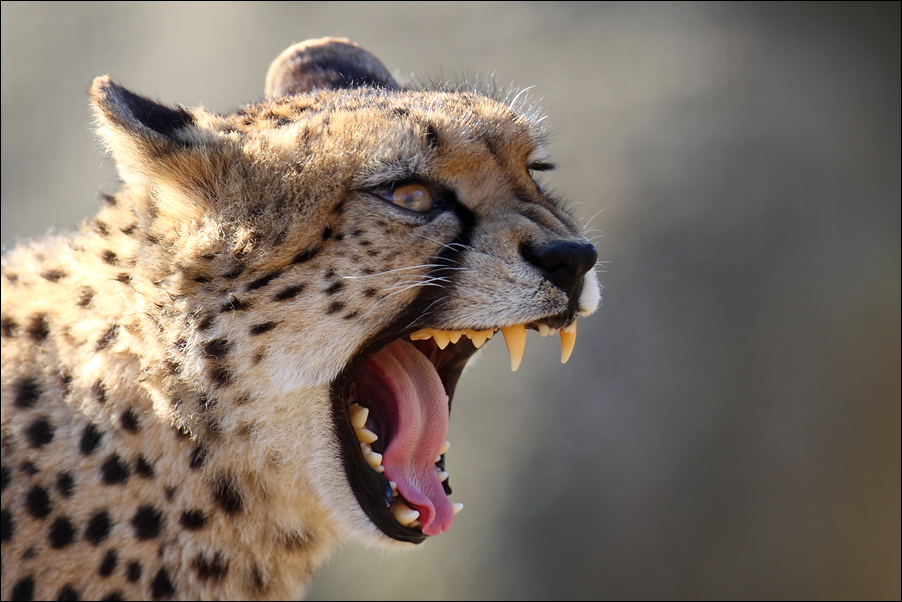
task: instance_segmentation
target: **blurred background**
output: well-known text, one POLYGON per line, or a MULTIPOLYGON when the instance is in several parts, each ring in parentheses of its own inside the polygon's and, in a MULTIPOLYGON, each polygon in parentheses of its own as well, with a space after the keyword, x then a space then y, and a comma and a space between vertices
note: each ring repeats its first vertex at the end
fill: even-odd
POLYGON ((396 3, 2 3, 2 244, 74 227, 98 207, 98 192, 116 190, 116 175, 92 134, 86 91, 95 76, 109 73, 122 84, 158 100, 225 111, 260 98, 269 62, 292 42, 328 35, 345 36, 367 47, 400 74, 482 77, 527 88, 548 112, 556 170, 543 179, 590 223, 605 271, 603 305, 593 317, 581 320, 574 358, 561 367, 557 342, 531 333, 520 372, 511 375, 504 343, 494 342, 457 389, 448 458, 455 500, 467 504, 452 530, 413 553, 389 554, 352 544, 336 552, 308 592, 311 599, 660 598, 900 598, 900 198, 900 4, 833 3, 780 4, 396 3))

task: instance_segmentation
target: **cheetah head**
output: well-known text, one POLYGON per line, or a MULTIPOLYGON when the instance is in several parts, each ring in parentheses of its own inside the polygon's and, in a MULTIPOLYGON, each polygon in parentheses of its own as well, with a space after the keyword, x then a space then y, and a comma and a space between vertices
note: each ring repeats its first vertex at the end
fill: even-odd
POLYGON ((178 375, 164 377, 159 389, 199 392, 207 406, 204 414, 176 408, 162 410, 191 431, 248 434, 234 461, 261 482, 271 481, 266 494, 314 498, 337 530, 381 542, 417 543, 448 530, 459 507, 450 501, 445 457, 451 400, 464 367, 490 337, 501 329, 516 370, 529 329, 561 336, 565 362, 575 339, 576 317, 594 312, 601 294, 593 269, 597 256, 577 220, 536 182, 535 173, 552 168, 545 151, 541 118, 532 110, 518 110, 518 96, 499 100, 469 89, 403 89, 372 54, 346 41, 324 38, 291 47, 276 60, 267 76, 266 99, 226 115, 163 106, 119 87, 107 77, 96 80, 91 91, 102 134, 119 167, 124 184, 122 211, 133 212, 139 232, 135 283, 165 361, 179 364, 178 375), (264 460, 276 455, 278 469, 264 460))

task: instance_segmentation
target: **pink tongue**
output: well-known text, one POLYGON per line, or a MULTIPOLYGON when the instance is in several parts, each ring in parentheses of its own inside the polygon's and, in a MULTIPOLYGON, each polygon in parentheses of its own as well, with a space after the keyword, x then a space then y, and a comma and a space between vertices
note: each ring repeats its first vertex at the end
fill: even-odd
POLYGON ((409 342, 397 340, 372 357, 357 379, 358 391, 370 391, 376 405, 390 395, 397 411, 397 422, 389 444, 383 455, 384 476, 397 484, 398 490, 410 507, 418 511, 423 533, 430 535, 437 535, 449 529, 453 520, 452 506, 435 471, 435 461, 447 437, 449 422, 448 400, 438 374, 430 361, 409 342))

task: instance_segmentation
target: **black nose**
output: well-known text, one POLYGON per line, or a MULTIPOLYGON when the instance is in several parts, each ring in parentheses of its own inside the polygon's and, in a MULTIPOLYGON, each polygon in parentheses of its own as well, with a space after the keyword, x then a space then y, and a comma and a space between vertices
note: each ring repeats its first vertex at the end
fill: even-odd
POLYGON ((521 246, 521 255, 528 261, 540 269, 545 278, 561 289, 571 298, 577 293, 577 288, 583 275, 595 266, 597 258, 597 249, 589 243, 558 240, 537 246, 525 245, 521 246))

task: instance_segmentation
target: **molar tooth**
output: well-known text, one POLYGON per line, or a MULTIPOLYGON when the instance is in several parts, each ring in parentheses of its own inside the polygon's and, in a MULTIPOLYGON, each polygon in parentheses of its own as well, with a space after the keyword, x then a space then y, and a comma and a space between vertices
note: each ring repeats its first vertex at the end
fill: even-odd
POLYGON ((547 337, 551 333, 551 329, 548 325, 543 323, 540 323, 537 325, 539 333, 542 337, 547 337))
POLYGON ((444 350, 450 342, 449 331, 435 331, 432 335, 436 343, 440 349, 444 350))
POLYGON ((464 505, 463 503, 451 503, 453 515, 458 513, 463 509, 464 505))
POLYGON ((349 411, 350 419, 355 430, 364 428, 368 417, 369 409, 354 403, 356 404, 351 404, 349 411))
POLYGON ((400 501, 392 508, 392 513, 395 519, 403 526, 408 526, 419 517, 419 512, 410 508, 405 504, 400 501))
POLYGON ((356 429, 356 433, 358 440, 366 443, 371 444, 377 440, 378 440, 378 436, 373 432, 365 428, 356 429))
POLYGON ((447 452, 451 445, 449 441, 446 441, 440 450, 439 453, 441 455, 445 454, 447 452))
POLYGON ((365 460, 373 469, 377 469, 377 472, 381 472, 376 468, 382 466, 382 454, 377 453, 372 451, 368 454, 364 453, 365 460))
POLYGON ((515 372, 518 368, 521 362, 525 348, 526 336, 526 331, 525 324, 518 324, 507 327, 501 329, 505 339, 511 359, 511 369, 515 372))
POLYGON ((422 329, 410 334, 410 340, 427 340, 433 337, 435 330, 427 328, 428 329, 422 329))
POLYGON ((567 327, 560 332, 562 350, 561 355, 561 362, 566 363, 570 357, 575 344, 576 334, 576 321, 572 325, 567 327))

